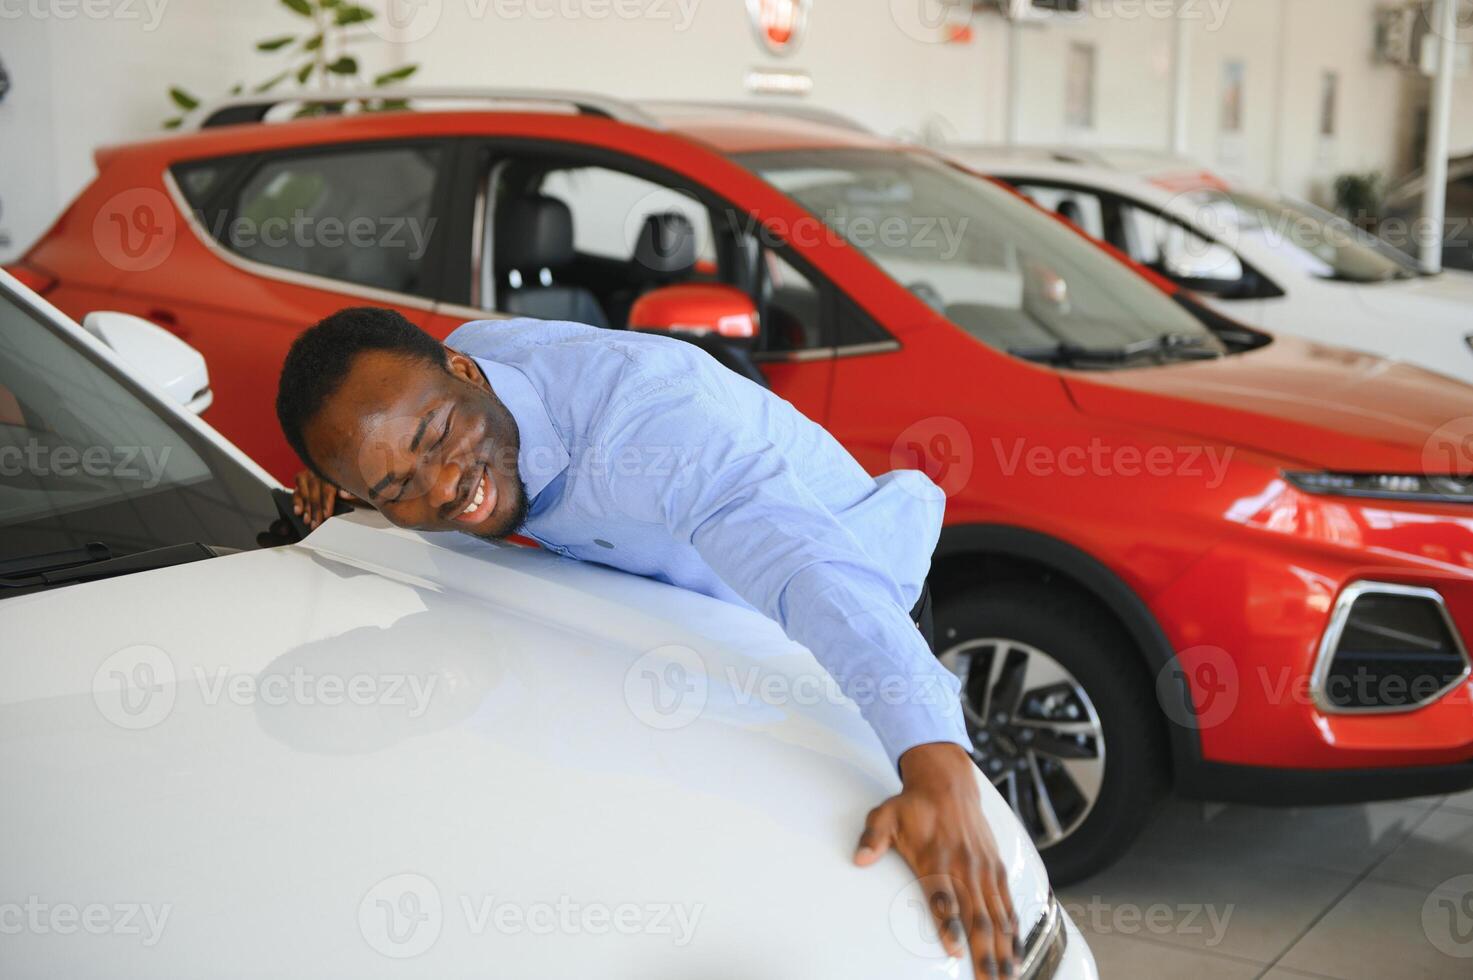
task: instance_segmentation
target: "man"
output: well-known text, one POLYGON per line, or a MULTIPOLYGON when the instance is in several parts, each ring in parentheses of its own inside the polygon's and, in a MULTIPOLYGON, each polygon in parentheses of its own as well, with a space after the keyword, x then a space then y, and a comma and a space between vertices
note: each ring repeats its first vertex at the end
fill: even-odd
POLYGON ((824 430, 764 388, 721 367, 697 347, 669 338, 535 320, 477 321, 460 327, 442 344, 390 310, 356 307, 332 315, 297 338, 282 371, 276 410, 288 440, 310 469, 297 479, 297 510, 313 527, 330 515, 339 492, 368 501, 396 525, 500 538, 520 532, 559 554, 602 563, 755 608, 808 648, 860 707, 901 774, 903 790, 870 812, 854 860, 865 867, 894 847, 924 881, 943 942, 954 956, 969 948, 979 976, 1004 976, 1013 970, 1017 929, 1002 861, 980 810, 978 786, 958 708, 958 684, 934 658, 920 629, 930 627, 924 584, 941 525, 945 497, 923 474, 904 470, 873 479, 824 430))

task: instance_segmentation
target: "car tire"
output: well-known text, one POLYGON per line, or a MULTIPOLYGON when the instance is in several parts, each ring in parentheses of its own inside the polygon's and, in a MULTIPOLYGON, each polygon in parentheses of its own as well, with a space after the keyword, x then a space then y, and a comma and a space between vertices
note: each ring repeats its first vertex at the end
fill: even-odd
POLYGON ((963 680, 964 710, 975 747, 974 760, 1013 807, 1034 839, 1056 886, 1081 880, 1120 858, 1143 827, 1166 783, 1167 759, 1160 712, 1141 657, 1117 623, 1086 596, 1044 585, 1010 583, 938 598, 935 613, 937 656, 963 680))

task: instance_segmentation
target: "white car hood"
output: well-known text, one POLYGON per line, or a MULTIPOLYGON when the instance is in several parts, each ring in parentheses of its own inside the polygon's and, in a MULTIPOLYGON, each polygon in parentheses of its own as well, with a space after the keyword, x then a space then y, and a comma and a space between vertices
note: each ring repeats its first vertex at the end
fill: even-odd
MULTIPOLYGON (((0 924, 26 919, 0 941, 0 975, 243 976, 846 977, 957 976, 923 925, 925 903, 898 856, 861 870, 849 862, 865 813, 899 786, 877 740, 851 704, 796 694, 791 703, 764 703, 761 684, 785 686, 819 671, 811 655, 753 612, 616 572, 457 535, 421 535, 387 528, 376 514, 334 518, 300 544, 5 600, 0 609, 0 924), (660 677, 676 684, 652 702, 660 677)), ((1037 854, 999 796, 979 778, 1025 931, 1040 914, 1049 888, 1037 854)))

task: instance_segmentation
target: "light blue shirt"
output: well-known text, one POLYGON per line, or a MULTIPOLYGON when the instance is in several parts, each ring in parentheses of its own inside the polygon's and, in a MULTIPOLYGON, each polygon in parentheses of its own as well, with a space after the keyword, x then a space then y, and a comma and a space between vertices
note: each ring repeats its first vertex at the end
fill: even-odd
POLYGON ((831 435, 778 396, 723 367, 695 346, 670 338, 535 319, 467 322, 446 339, 447 346, 473 357, 520 430, 519 466, 531 507, 522 533, 560 555, 596 562, 760 610, 811 651, 873 727, 893 763, 911 746, 949 741, 971 749, 959 709, 959 684, 932 654, 909 615, 920 595, 941 529, 944 493, 919 471, 896 471, 873 479, 831 435))

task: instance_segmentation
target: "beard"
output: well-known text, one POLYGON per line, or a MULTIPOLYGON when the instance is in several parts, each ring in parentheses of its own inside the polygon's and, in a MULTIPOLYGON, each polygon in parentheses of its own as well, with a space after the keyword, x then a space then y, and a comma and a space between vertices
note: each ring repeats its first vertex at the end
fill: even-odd
POLYGON ((475 535, 491 541, 501 541, 521 531, 524 527, 530 511, 530 502, 525 483, 518 477, 516 481, 516 497, 514 510, 501 525, 491 530, 475 535))

